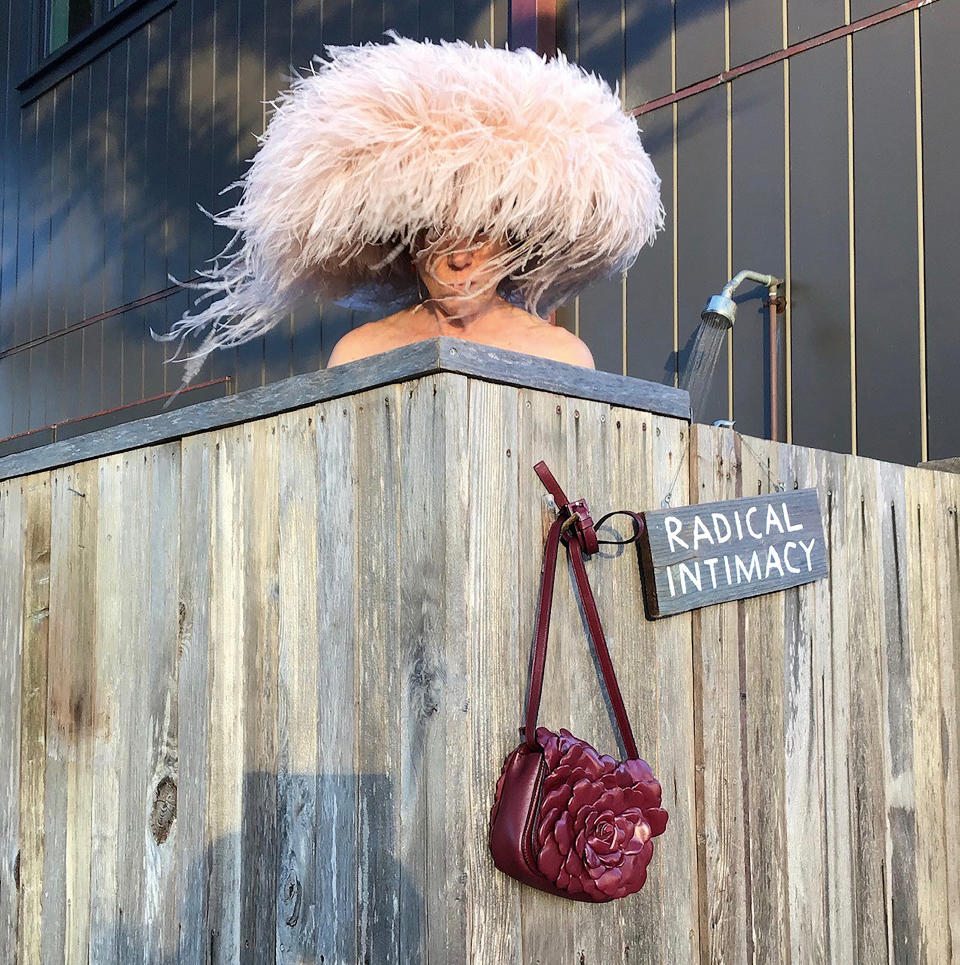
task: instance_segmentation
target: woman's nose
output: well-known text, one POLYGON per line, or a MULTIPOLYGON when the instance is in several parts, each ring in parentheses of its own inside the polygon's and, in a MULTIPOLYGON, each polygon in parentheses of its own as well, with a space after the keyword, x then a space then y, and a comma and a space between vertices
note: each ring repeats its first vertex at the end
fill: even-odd
POLYGON ((447 259, 448 267, 455 270, 461 270, 470 266, 472 262, 472 252, 468 250, 457 250, 447 254, 447 259))

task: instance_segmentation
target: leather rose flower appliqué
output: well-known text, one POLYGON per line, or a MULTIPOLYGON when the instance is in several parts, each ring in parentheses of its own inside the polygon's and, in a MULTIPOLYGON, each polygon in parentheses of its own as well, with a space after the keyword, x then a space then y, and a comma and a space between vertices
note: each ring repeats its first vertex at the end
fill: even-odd
POLYGON ((636 758, 619 763, 563 729, 557 735, 542 726, 536 731, 548 773, 544 776, 541 805, 532 836, 538 847, 537 864, 540 872, 560 889, 573 896, 580 893, 595 901, 606 901, 634 893, 643 886, 653 851, 652 837, 662 834, 667 824, 667 812, 661 808, 661 787, 646 762, 636 758))

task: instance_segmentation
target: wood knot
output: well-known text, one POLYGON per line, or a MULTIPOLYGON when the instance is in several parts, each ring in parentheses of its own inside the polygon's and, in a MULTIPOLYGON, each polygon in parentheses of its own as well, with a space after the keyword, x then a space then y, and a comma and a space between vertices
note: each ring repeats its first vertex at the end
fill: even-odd
POLYGON ((441 661, 422 642, 418 642, 413 653, 413 665, 408 677, 411 707, 419 719, 425 719, 437 713, 440 708, 445 680, 445 671, 441 661))
POLYGON ((296 925, 299 919, 302 901, 302 886, 298 877, 294 874, 287 883, 285 890, 285 900, 288 904, 292 902, 293 906, 289 914, 285 920, 287 925, 292 927, 296 925))
POLYGON ((89 729, 92 724, 92 709, 89 694, 82 692, 76 694, 71 702, 71 708, 70 712, 74 727, 74 733, 80 733, 89 729))
POLYGON ((167 776, 160 780, 156 788, 154 801, 151 809, 150 822, 151 832, 157 844, 163 844, 168 837, 177 814, 177 784, 171 777, 167 776))

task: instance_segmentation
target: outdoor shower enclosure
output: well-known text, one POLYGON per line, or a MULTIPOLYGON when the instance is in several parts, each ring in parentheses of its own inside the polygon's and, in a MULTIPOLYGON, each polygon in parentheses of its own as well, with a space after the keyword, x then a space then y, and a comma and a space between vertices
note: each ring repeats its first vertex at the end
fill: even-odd
MULTIPOLYGON (((0 461, 0 945, 18 961, 137 961, 488 962, 876 961, 890 957, 946 961, 960 940, 960 786, 957 772, 960 610, 959 477, 767 442, 687 422, 684 392, 442 339, 0 461), (486 845, 488 813, 503 757, 517 743, 547 507, 531 465, 544 458, 572 497, 585 496, 594 510, 649 509, 810 486, 819 492, 831 577, 796 589, 650 622, 644 618, 639 567, 633 547, 607 547, 587 563, 640 749, 661 781, 670 820, 640 895, 604 906, 571 903, 523 887, 494 870, 486 845)), ((559 574, 541 723, 569 728, 607 753, 619 752, 569 583, 559 574)))

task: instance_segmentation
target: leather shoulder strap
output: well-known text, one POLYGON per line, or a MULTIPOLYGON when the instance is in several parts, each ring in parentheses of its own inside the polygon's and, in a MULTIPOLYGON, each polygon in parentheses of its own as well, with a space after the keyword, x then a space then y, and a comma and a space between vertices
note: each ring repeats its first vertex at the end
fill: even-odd
MULTIPOLYGON (((598 659, 626 752, 630 760, 639 757, 605 639, 600 618, 584 564, 583 554, 596 552, 598 544, 594 526, 584 499, 570 502, 545 463, 541 461, 533 468, 558 505, 559 515, 551 526, 547 536, 538 602, 533 647, 533 660, 524 727, 526 744, 531 750, 536 748, 536 722, 541 699, 556 568, 560 541, 564 542, 571 561, 591 640, 598 659)), ((635 520, 635 540, 643 520, 636 514, 626 511, 635 520)))
POLYGON ((589 582, 580 545, 572 539, 567 545, 594 649, 601 667, 605 684, 628 758, 635 759, 639 757, 628 716, 624 704, 605 638, 595 600, 589 582))
POLYGON ((526 744, 532 751, 537 748, 535 732, 539 707, 541 699, 556 568, 560 538, 560 532, 563 521, 559 516, 551 526, 546 540, 535 624, 533 648, 533 661, 527 699, 527 704, 524 727, 526 744))

